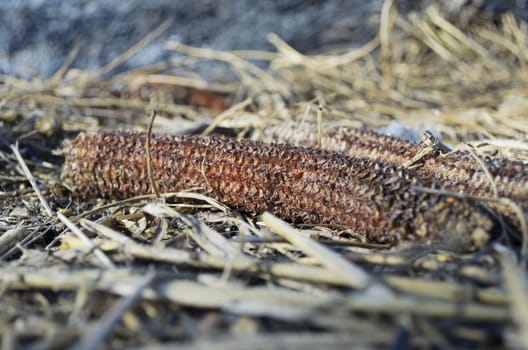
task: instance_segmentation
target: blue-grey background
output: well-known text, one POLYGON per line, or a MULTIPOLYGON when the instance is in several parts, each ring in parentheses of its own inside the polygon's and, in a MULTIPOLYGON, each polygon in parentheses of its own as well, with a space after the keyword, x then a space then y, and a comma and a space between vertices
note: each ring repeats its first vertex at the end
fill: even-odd
MULTIPOLYGON (((235 0, 151 0, 147 1, 135 0, 126 1, 92 0, 69 1, 65 0, 0 0, 0 72, 21 75, 26 77, 38 74, 48 76, 60 66, 77 41, 81 43, 81 51, 72 66, 85 69, 94 69, 107 63, 145 36, 165 20, 171 19, 174 23, 165 34, 146 49, 118 69, 125 69, 150 64, 168 57, 170 53, 164 50, 162 44, 168 37, 189 45, 223 49, 271 49, 265 35, 273 31, 299 50, 307 52, 339 45, 359 45, 375 35, 382 1, 344 0, 263 0, 257 1, 235 0)), ((470 0, 443 1, 448 16, 456 16, 461 7, 473 6, 479 14, 500 13, 506 10, 513 10, 517 16, 526 18, 526 1, 470 0)), ((421 10, 434 0, 400 0, 401 11, 421 10)))

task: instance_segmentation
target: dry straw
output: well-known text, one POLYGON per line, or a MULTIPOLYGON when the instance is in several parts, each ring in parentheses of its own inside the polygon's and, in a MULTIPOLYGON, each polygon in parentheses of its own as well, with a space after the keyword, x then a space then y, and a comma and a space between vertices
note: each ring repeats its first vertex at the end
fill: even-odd
MULTIPOLYGON (((379 204, 407 203, 399 209, 440 207, 459 218, 488 218, 488 212, 476 203, 482 199, 516 229, 526 211, 524 160, 528 159, 527 25, 509 13, 488 21, 469 4, 459 8, 457 17, 449 16, 440 2, 419 13, 399 13, 395 1, 385 1, 380 13, 379 32, 357 48, 338 47, 315 54, 302 53, 274 34, 269 36, 274 52, 241 51, 223 52, 168 42, 166 48, 180 52, 182 59, 111 76, 110 71, 169 27, 166 22, 142 41, 95 73, 68 68, 76 55, 76 48, 53 77, 25 80, 10 76, 0 76, 0 120, 4 144, 0 145, 0 336, 6 348, 127 347, 250 348, 264 344, 270 348, 432 348, 519 348, 527 343, 525 276, 526 238, 517 233, 501 235, 501 229, 487 229, 492 239, 473 254, 462 251, 456 226, 441 225, 441 210, 426 218, 426 211, 411 212, 409 223, 421 217, 438 224, 429 233, 451 232, 432 244, 416 243, 417 227, 402 230, 409 240, 391 248, 371 244, 370 238, 382 238, 394 207, 380 209, 383 220, 340 206, 320 205, 336 194, 335 184, 342 180, 380 196, 379 204), (264 186, 266 193, 249 196, 251 185, 243 189, 230 160, 242 160, 243 168, 261 176, 259 165, 269 170, 294 146, 255 146, 254 142, 212 139, 207 146, 195 137, 158 138, 157 133, 229 134, 238 138, 259 137, 271 126, 284 129, 292 120, 312 144, 342 152, 362 146, 370 160, 345 161, 346 155, 328 156, 329 170, 316 164, 324 150, 301 151, 296 162, 283 161, 275 183, 264 186), (446 154, 435 144, 421 147, 356 129, 378 130, 391 124, 431 128, 455 152, 446 154), (98 139, 126 134, 90 132, 121 129, 146 130, 148 111, 157 110, 151 142, 151 167, 146 167, 145 138, 134 132, 116 144, 135 148, 126 154, 98 139), (86 141, 71 144, 92 157, 85 165, 69 153, 70 189, 59 178, 63 157, 53 152, 82 131, 86 141), (160 153, 170 142, 182 143, 192 157, 174 160, 179 166, 193 159, 188 175, 158 171, 171 157, 160 153), (336 164, 345 164, 373 176, 372 183, 339 176, 336 164), (150 192, 147 168, 176 186, 160 184, 159 199, 150 192), (375 181, 388 179, 397 174, 397 198, 379 191, 375 181), (277 190, 276 184, 284 185, 285 206, 270 209, 267 194, 277 190), (214 79, 218 62, 233 71, 238 80, 228 82, 214 79), (300 170, 328 192, 304 196, 307 181, 300 170), (123 178, 108 178, 131 159, 142 160, 136 169, 121 169, 123 178), (346 228, 312 224, 329 223, 332 211, 339 222, 354 223, 346 228), (268 210, 300 225, 287 224, 270 215, 253 215, 268 210), (518 203, 516 209, 504 208, 502 198, 518 203), (360 233, 361 225, 381 235, 360 233), (237 151, 217 156, 228 145, 237 151), (130 183, 126 171, 140 176, 130 183), (443 181, 447 190, 429 186, 443 181), (93 152, 106 144, 105 155, 93 152), (341 141, 331 145, 330 132, 341 141), (380 158, 388 162, 376 170, 380 158), (475 146, 470 149, 459 145, 467 142, 475 146), (101 197, 120 195, 122 200, 101 197), (304 203, 293 211, 291 204, 304 203)), ((350 201, 359 195, 345 192, 350 201)), ((290 135, 284 142, 298 142, 290 135)))

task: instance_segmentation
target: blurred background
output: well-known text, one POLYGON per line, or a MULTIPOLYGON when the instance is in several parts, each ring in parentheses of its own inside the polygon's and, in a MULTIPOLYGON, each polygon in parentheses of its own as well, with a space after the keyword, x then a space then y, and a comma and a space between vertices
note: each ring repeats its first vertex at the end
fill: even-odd
MULTIPOLYGON (((85 1, 37 0, 1 0, 0 5, 0 72, 26 77, 37 75, 49 76, 61 66, 76 45, 80 48, 72 67, 87 69, 95 69, 104 65, 136 43, 167 19, 171 21, 170 27, 156 40, 117 69, 119 71, 151 64, 176 55, 163 49, 163 43, 169 39, 188 45, 206 47, 221 50, 246 49, 271 50, 266 34, 273 32, 297 49, 306 54, 345 46, 352 47, 361 46, 378 32, 379 15, 383 1, 341 0, 313 1, 291 0, 269 0, 254 2, 239 0, 186 0, 118 1, 96 0, 85 1)), ((510 10, 519 18, 527 18, 526 1, 471 0, 440 1, 444 17, 450 20, 488 19, 510 10)), ((399 2, 400 13, 424 10, 432 0, 403 0, 399 2)))

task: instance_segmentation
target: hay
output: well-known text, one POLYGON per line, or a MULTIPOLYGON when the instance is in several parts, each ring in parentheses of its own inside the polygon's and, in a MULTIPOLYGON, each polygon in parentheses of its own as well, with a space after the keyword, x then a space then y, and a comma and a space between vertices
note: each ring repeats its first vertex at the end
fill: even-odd
POLYGON ((175 133, 222 134, 241 138, 252 136, 267 127, 314 122, 318 131, 325 125, 343 125, 377 130, 393 123, 437 130, 445 143, 460 148, 465 143, 494 146, 476 150, 528 161, 528 88, 528 25, 505 13, 497 23, 470 18, 455 22, 434 5, 421 13, 399 14, 392 1, 385 1, 378 35, 361 47, 311 55, 300 53, 272 33, 269 38, 275 52, 238 51, 222 52, 167 42, 166 49, 181 52, 182 59, 115 75, 106 74, 166 28, 166 22, 136 46, 95 73, 68 68, 76 54, 76 49, 52 78, 26 81, 10 76, 0 76, 0 296, 0 336, 4 347, 137 347, 160 348, 184 345, 188 348, 309 348, 450 347, 519 348, 527 343, 525 264, 515 259, 527 250, 526 236, 500 236, 482 250, 469 254, 458 251, 455 241, 423 246, 408 242, 388 251, 353 232, 320 227, 293 227, 267 214, 261 218, 236 212, 207 197, 190 192, 144 196, 118 201, 80 198, 63 186, 60 177, 64 142, 82 130, 127 128, 146 130, 150 111, 158 113, 152 130, 175 133), (179 204, 164 204, 167 197, 179 197, 179 204))

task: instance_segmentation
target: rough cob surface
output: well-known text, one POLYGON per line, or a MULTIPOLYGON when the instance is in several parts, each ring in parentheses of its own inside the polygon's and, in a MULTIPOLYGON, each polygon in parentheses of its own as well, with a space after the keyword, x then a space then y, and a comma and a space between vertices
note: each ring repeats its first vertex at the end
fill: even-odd
MULTIPOLYGON (((160 192, 171 192, 189 189, 207 194, 232 207, 251 213, 271 212, 289 221, 349 227, 365 235, 367 239, 392 243, 402 239, 429 241, 448 235, 458 235, 473 239, 479 246, 484 241, 492 222, 478 206, 458 199, 415 191, 412 187, 414 180, 409 172, 374 159, 350 157, 340 153, 281 144, 275 144, 219 138, 159 135, 151 136, 151 169, 160 192)), ((83 132, 73 140, 66 155, 63 177, 67 185, 77 194, 85 196, 95 194, 112 198, 123 198, 152 192, 147 173, 144 132, 83 132)))
MULTIPOLYGON (((445 153, 439 149, 433 149, 410 166, 409 163, 424 149, 421 145, 394 137, 362 129, 341 127, 333 127, 325 129, 321 134, 320 148, 331 151, 341 152, 346 155, 357 157, 363 157, 387 163, 397 167, 405 167, 410 175, 418 181, 422 186, 469 194, 474 196, 507 198, 511 200, 521 208, 524 214, 528 213, 528 168, 523 162, 501 158, 478 157, 462 150, 445 153)), ((305 128, 301 132, 291 125, 282 125, 278 127, 272 127, 265 129, 257 138, 268 141, 293 143, 305 147, 318 147, 318 137, 315 125, 311 125, 309 132, 305 128)), ((519 218, 510 205, 489 202, 488 205, 519 231, 521 227, 519 218)))

